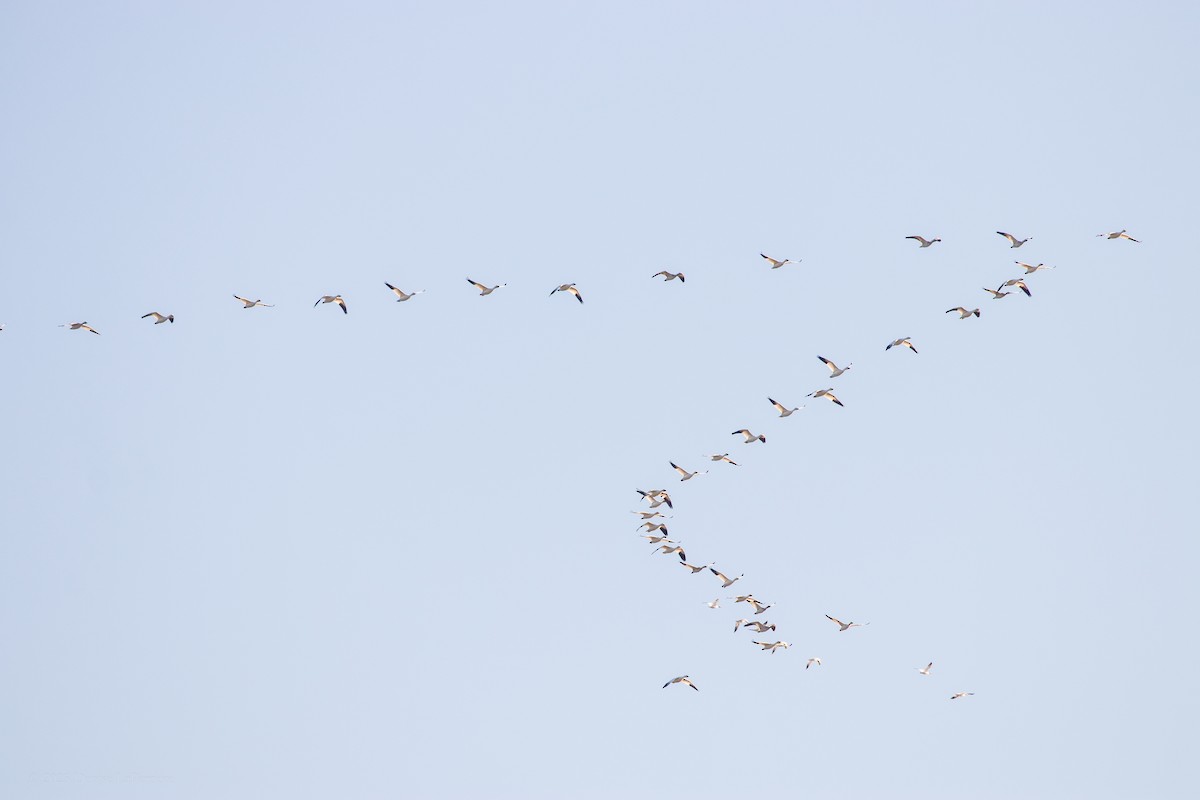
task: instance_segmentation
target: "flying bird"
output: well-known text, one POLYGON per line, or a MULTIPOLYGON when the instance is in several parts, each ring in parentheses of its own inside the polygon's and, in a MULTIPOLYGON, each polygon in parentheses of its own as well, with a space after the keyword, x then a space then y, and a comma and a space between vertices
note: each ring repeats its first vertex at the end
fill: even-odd
POLYGON ((755 609, 755 615, 761 614, 773 606, 773 604, 769 605, 764 605, 755 599, 748 600, 755 609))
POLYGON ((680 467, 673 462, 669 462, 670 466, 678 472, 682 476, 680 480, 682 481, 686 481, 698 475, 707 474, 707 470, 702 472, 690 472, 685 469, 680 467))
POLYGON ((1025 276, 1041 270, 1055 269, 1055 267, 1043 265, 1045 263, 1040 263, 1037 265, 1031 265, 1023 262, 1015 261, 1014 263, 1025 269, 1025 276))
POLYGON ((819 657, 808 658, 806 665, 806 670, 815 664, 819 666, 822 663, 819 657))
POLYGON ((710 571, 722 582, 722 588, 727 588, 737 582, 740 578, 744 577, 744 573, 732 579, 714 568, 710 567, 710 571))
POLYGON ((817 355, 818 359, 830 369, 831 373, 831 378, 835 378, 843 374, 852 367, 852 363, 847 365, 845 368, 840 368, 832 361, 824 357, 817 355))
POLYGON ((1010 249, 1022 247, 1021 246, 1032 239, 1031 237, 1021 240, 1009 233, 998 231, 996 233, 1008 239, 1010 243, 1010 249))
POLYGON ((957 311, 960 315, 960 319, 966 319, 973 315, 978 318, 980 315, 980 309, 967 310, 966 308, 960 306, 948 310, 944 313, 949 313, 957 311))
POLYGON ((674 540, 670 540, 665 532, 663 535, 645 534, 640 534, 641 538, 645 538, 653 545, 663 542, 675 544, 674 540))
POLYGON ((155 325, 164 323, 165 321, 173 324, 174 320, 173 314, 165 315, 165 316, 158 312, 154 311, 146 314, 140 318, 145 319, 151 317, 155 318, 155 325))
POLYGON ((911 337, 905 337, 900 339, 895 340, 885 347, 885 351, 889 350, 893 347, 905 346, 915 353, 919 353, 910 341, 911 337))
POLYGON ((825 390, 818 390, 806 396, 812 397, 815 399, 823 397, 827 398, 836 405, 844 407, 844 404, 833 394, 831 389, 825 390))
POLYGON ((666 518, 661 512, 655 511, 632 511, 631 513, 638 515, 644 520, 652 519, 657 517, 666 518))
POLYGON ((788 263, 798 264, 803 260, 797 261, 793 261, 789 259, 785 259, 781 261, 760 253, 761 257, 771 263, 771 269, 777 269, 788 263))
POLYGON ((659 489, 646 491, 636 490, 642 497, 651 502, 650 508, 652 509, 665 503, 669 508, 673 508, 673 504, 669 495, 665 490, 660 490, 659 489))
POLYGON ((674 273, 664 270, 652 275, 652 279, 654 277, 664 276, 664 282, 673 280, 678 278, 682 284, 685 282, 685 277, 683 273, 674 273))
POLYGON ((736 633, 743 624, 750 625, 750 621, 744 618, 742 618, 735 621, 735 625, 734 632, 736 633))
POLYGON ((405 292, 389 283, 385 282, 385 285, 398 297, 397 302, 403 302, 408 300, 418 294, 424 293, 426 290, 420 290, 407 294, 405 292))
POLYGON ((1004 284, 1002 284, 996 291, 983 286, 984 291, 989 293, 993 296, 992 299, 1000 299, 1013 293, 1010 292, 1002 291, 1004 284))
POLYGON ((769 650, 774 654, 777 649, 786 649, 790 647, 790 643, 783 641, 777 641, 773 643, 768 643, 757 641, 753 641, 753 644, 760 645, 764 651, 769 650))
POLYGON ((827 614, 826 617, 830 620, 835 622, 839 627, 839 632, 845 631, 853 627, 858 627, 871 624, 869 623, 858 623, 852 622, 846 623, 827 614))
POLYGON ((318 305, 323 304, 335 303, 340 306, 344 314, 348 312, 346 304, 340 294, 335 296, 323 296, 314 304, 314 308, 318 305))
POLYGON ((776 631, 776 625, 768 622, 763 622, 755 621, 746 623, 748 628, 754 628, 756 633, 764 633, 768 631, 776 631))
POLYGON ((711 601, 706 602, 707 606, 712 609, 719 609, 719 598, 715 598, 711 601))
POLYGON ((582 297, 575 284, 571 283, 558 286, 550 293, 550 296, 558 292, 564 292, 569 293, 575 296, 579 303, 583 303, 582 297))
POLYGON ((663 689, 672 684, 684 684, 698 691, 698 688, 690 680, 688 675, 683 675, 672 679, 663 685, 663 689))
POLYGON ((681 561, 686 561, 686 555, 681 545, 668 545, 664 544, 659 546, 655 552, 660 552, 664 554, 669 554, 676 553, 681 561))
POLYGON ((774 408, 778 411, 781 418, 790 416, 791 414, 804 408, 806 406, 802 406, 788 409, 779 403, 769 397, 767 398, 774 408))
POLYGON ((950 699, 958 699, 971 696, 975 695, 973 692, 958 692, 951 696, 950 699))
POLYGON ((240 296, 232 295, 238 300, 242 302, 244 309, 248 309, 256 307, 266 307, 268 308, 275 306, 271 304, 266 304, 257 299, 252 301, 240 296))
POLYGON ((1028 296, 1032 295, 1027 285, 1023 279, 1019 278, 1015 278, 1007 281, 1003 284, 1001 288, 1005 286, 1015 286, 1017 287, 1028 296))
POLYGON ((711 564, 707 565, 699 565, 699 566, 690 564, 685 561, 681 562, 681 566, 690 570, 691 570, 692 574, 697 574, 711 567, 711 564))
POLYGON ((738 467, 738 464, 730 459, 727 453, 718 455, 714 454, 708 456, 712 462, 725 462, 738 467))
POLYGON ((647 521, 638 526, 638 529, 645 527, 648 533, 652 533, 658 530, 662 530, 664 534, 668 533, 665 523, 656 523, 649 521, 647 521))
POLYGON ((84 322, 82 322, 59 325, 59 327, 67 327, 71 330, 85 330, 100 336, 99 332, 90 326, 85 320, 84 322))
POLYGON ((506 284, 502 284, 490 287, 488 287, 469 278, 466 280, 480 291, 480 296, 487 296, 499 288, 506 286, 506 284))
POLYGON ((915 240, 920 243, 920 248, 925 248, 930 247, 932 244, 943 241, 940 238, 926 239, 921 236, 915 235, 905 237, 905 238, 915 240))
POLYGON ((916 668, 918 672, 922 675, 927 676, 929 675, 933 665, 933 662, 929 662, 925 667, 921 668, 916 668))
POLYGON ((1140 241, 1127 235, 1125 230, 1123 228, 1121 231, 1098 235, 1096 236, 1106 238, 1110 240, 1115 239, 1126 239, 1133 242, 1138 242, 1140 241))
POLYGON ((736 435, 741 434, 744 438, 744 443, 750 443, 756 440, 765 443, 766 439, 764 435, 754 435, 747 429, 741 429, 731 433, 731 435, 736 435))

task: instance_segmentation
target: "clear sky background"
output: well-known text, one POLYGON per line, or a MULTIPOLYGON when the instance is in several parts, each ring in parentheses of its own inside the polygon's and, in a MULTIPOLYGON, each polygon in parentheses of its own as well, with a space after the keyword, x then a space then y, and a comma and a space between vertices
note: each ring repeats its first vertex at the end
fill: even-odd
POLYGON ((728 797, 743 792, 834 798, 1182 798, 1195 788, 1196 541, 1195 298, 1197 10, 1189 3, 7 3, 0 10, 0 357, 4 430, 0 477, 0 795, 16 798, 728 797), (671 487, 677 503, 669 527, 694 563, 714 562, 763 600, 790 650, 767 655, 731 627, 742 611, 709 573, 690 575, 635 535, 636 488, 671 487), (1028 278, 1033 295, 992 300, 980 289, 1019 274, 1013 259, 1056 266, 1028 278), (711 473, 680 485, 667 460, 711 473), (398 305, 382 283, 428 292, 398 305), (818 354, 855 367, 831 382, 818 354), (872 624, 839 634, 824 613, 872 624), (465 277, 509 286, 481 299, 465 277), (779 420, 765 397, 807 409, 779 420), (832 385, 845 408, 803 395, 832 385), (769 441, 747 446, 729 431, 746 426, 769 441), (650 280, 662 268, 685 271, 687 284, 650 280), (173 326, 138 319, 151 309, 177 315, 173 326), (759 252, 804 262, 770 271, 759 252), (983 309, 981 320, 942 313, 959 304, 983 309), (586 304, 549 290, 576 281, 586 304), (1095 238, 1126 227, 1142 244, 1095 238), (1011 251, 996 229, 1034 238, 1011 251), (341 292, 350 314, 313 301, 341 292), (920 354, 883 346, 911 334, 920 354), (232 293, 277 305, 244 311, 232 293), (687 672, 701 691, 661 684, 687 672), (86 319, 102 336, 55 327, 86 319), (742 467, 701 461, 727 450, 742 467), (907 234, 945 239, 920 250, 907 234))

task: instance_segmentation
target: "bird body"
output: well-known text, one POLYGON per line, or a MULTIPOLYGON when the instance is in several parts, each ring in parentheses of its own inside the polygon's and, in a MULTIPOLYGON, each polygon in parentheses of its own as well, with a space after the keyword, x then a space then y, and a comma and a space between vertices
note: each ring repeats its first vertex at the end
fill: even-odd
POLYGON ((960 315, 960 319, 966 319, 973 315, 979 318, 980 314, 980 309, 967 310, 966 308, 960 306, 948 310, 944 313, 949 313, 957 311, 960 315))

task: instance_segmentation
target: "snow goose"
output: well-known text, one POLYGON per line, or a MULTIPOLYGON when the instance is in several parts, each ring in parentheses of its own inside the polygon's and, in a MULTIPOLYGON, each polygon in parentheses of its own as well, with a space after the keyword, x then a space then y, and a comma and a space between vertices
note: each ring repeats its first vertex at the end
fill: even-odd
POLYGON ((744 618, 742 618, 735 621, 734 633, 736 633, 743 624, 750 625, 750 621, 744 618))
POLYGON ((754 640, 753 644, 759 645, 765 651, 769 650, 773 655, 777 649, 787 649, 791 644, 784 641, 777 641, 773 643, 767 643, 754 640))
POLYGON ((674 273, 664 270, 652 275, 652 278, 656 277, 663 276, 665 282, 678 278, 682 284, 685 282, 685 277, 683 273, 674 273))
POLYGON ((704 571, 705 569, 709 569, 714 562, 706 565, 699 565, 699 566, 690 564, 685 561, 680 565, 690 570, 694 575, 704 571))
POLYGON ((852 367, 852 363, 848 364, 845 368, 840 368, 832 361, 824 357, 817 355, 818 359, 830 369, 831 373, 831 378, 835 378, 843 374, 852 367))
POLYGON ((397 302, 404 302, 419 294, 423 293, 427 290, 419 290, 411 293, 407 293, 389 283, 385 282, 385 285, 398 297, 397 302))
POLYGON ((966 319, 973 315, 979 318, 980 314, 980 309, 967 310, 966 308, 960 306, 947 310, 945 313, 959 312, 960 319, 966 319))
POLYGON ((836 405, 844 407, 844 404, 833 394, 831 389, 824 390, 818 390, 806 396, 812 397, 815 399, 823 397, 827 398, 836 405))
POLYGON ((839 627, 839 632, 845 631, 853 627, 858 627, 871 624, 869 623, 859 623, 851 622, 847 623, 842 621, 827 614, 826 618, 836 623, 839 627))
POLYGON ((1007 281, 1003 284, 1001 288, 1005 286, 1015 286, 1025 293, 1027 297, 1031 297, 1031 293, 1027 285, 1023 279, 1019 278, 1015 278, 1007 281))
POLYGON ((735 583, 745 575, 741 574, 734 578, 730 578, 714 568, 710 567, 710 571, 722 582, 722 588, 727 588, 735 583))
POLYGON ((953 700, 972 696, 976 693, 972 692, 957 692, 949 698, 953 700))
POLYGON ((807 660, 806 666, 806 670, 815 665, 821 665, 822 661, 819 657, 812 657, 807 660))
POLYGON ((920 675, 929 676, 933 665, 933 662, 929 662, 925 667, 921 668, 916 668, 920 675))
POLYGON ((747 628, 755 628, 755 632, 762 634, 768 631, 776 631, 776 624, 765 622, 753 621, 755 622, 747 622, 747 628))
POLYGON ((165 323, 164 322, 174 323, 174 314, 163 315, 155 310, 142 316, 141 319, 145 319, 153 316, 155 320, 154 325, 165 323))
POLYGON ((803 260, 797 261, 793 261, 789 259, 785 259, 781 261, 760 253, 761 257, 771 263, 771 269, 777 269, 788 263, 798 264, 803 260))
POLYGON ((683 675, 672 679, 665 683, 662 688, 666 688, 672 684, 681 684, 689 686, 698 692, 698 688, 690 680, 688 675, 683 675))
POLYGON ((677 544, 670 545, 662 544, 657 548, 655 552, 660 552, 664 554, 669 554, 676 553, 681 561, 686 561, 686 555, 681 545, 677 544))
POLYGON ((266 304, 258 299, 252 301, 240 296, 232 295, 238 300, 243 303, 244 310, 256 307, 265 307, 270 308, 275 306, 271 304, 266 304))
POLYGON ((336 303, 342 310, 344 314, 348 312, 346 304, 340 294, 335 296, 322 296, 314 305, 314 309, 317 305, 324 304, 336 303))
POLYGON ((708 456, 712 462, 725 462, 738 467, 738 464, 730 459, 728 453, 724 454, 711 454, 708 456))
POLYGON ((1004 283, 997 290, 993 290, 983 286, 983 290, 991 294, 993 299, 1001 299, 1013 293, 1011 292, 1002 291, 1004 283))
POLYGON ((755 599, 752 594, 741 596, 733 596, 728 599, 733 599, 736 603, 745 602, 749 603, 754 601, 755 599))
POLYGON ((682 476, 680 480, 682 481, 686 481, 698 475, 702 475, 707 474, 707 470, 702 472, 696 471, 690 472, 685 469, 680 467, 673 462, 669 462, 670 466, 682 476))
POLYGON ((1010 243, 1010 249, 1018 248, 1033 238, 1031 237, 1024 239, 1017 239, 1016 237, 1009 233, 998 231, 996 233, 1006 238, 1010 243))
POLYGON ((558 286, 550 293, 551 297, 554 293, 561 292, 569 293, 575 296, 579 303, 583 303, 582 297, 575 284, 571 283, 558 286))
POLYGON ((639 531, 643 527, 645 527, 647 533, 652 533, 661 530, 665 535, 668 531, 665 523, 656 523, 649 521, 647 521, 638 526, 639 531))
POLYGON ((1096 236, 1106 238, 1110 240, 1117 239, 1126 239, 1133 242, 1139 242, 1140 240, 1135 239, 1127 235, 1125 230, 1123 228, 1121 231, 1098 235, 1096 236))
POLYGON ((1014 263, 1025 270, 1025 276, 1036 272, 1042 270, 1054 269, 1055 267, 1043 265, 1045 263, 1040 263, 1037 265, 1031 265, 1023 262, 1015 261, 1014 263))
POLYGON ((903 346, 909 348, 912 352, 917 353, 918 352, 911 342, 911 337, 903 337, 903 338, 895 340, 885 347, 885 351, 895 347, 903 346))
POLYGON ((671 544, 675 544, 674 540, 670 540, 668 534, 664 531, 663 535, 647 534, 640 534, 641 538, 646 538, 650 544, 655 545, 664 542, 671 544))
POLYGON ((772 607, 773 607, 773 604, 769 605, 764 605, 755 599, 751 599, 749 602, 755 609, 755 615, 761 614, 772 607))
POLYGON ((731 433, 731 435, 742 435, 744 438, 744 443, 750 443, 756 440, 765 443, 766 439, 764 435, 754 435, 747 429, 741 429, 731 433))
POLYGON ((82 322, 59 325, 59 327, 66 327, 72 330, 85 330, 100 336, 99 332, 90 326, 85 320, 84 322, 82 322))
POLYGON ((669 495, 665 490, 656 489, 646 491, 636 490, 642 497, 650 502, 650 508, 653 509, 665 503, 669 508, 673 508, 673 504, 669 495))
POLYGON ((802 406, 788 409, 768 396, 768 400, 774 408, 778 411, 781 418, 787 417, 797 411, 801 410, 806 406, 802 406))
POLYGON ((667 517, 660 512, 656 511, 632 511, 633 514, 638 515, 644 520, 646 520, 660 517, 666 519, 667 517))
POLYGON ((714 609, 719 609, 719 598, 714 598, 713 600, 705 603, 709 608, 714 609))
POLYGON ((919 241, 920 248, 929 248, 932 244, 943 241, 940 238, 926 239, 924 237, 917 235, 912 235, 904 238, 919 241))
POLYGON ((487 296, 499 288, 506 286, 506 284, 500 284, 492 287, 488 287, 469 278, 466 278, 468 282, 479 290, 481 296, 487 296))

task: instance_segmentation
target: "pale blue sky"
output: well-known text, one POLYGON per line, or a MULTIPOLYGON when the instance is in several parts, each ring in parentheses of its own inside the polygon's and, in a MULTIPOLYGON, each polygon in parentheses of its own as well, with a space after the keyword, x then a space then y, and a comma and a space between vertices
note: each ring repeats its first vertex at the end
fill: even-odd
POLYGON ((744 791, 844 798, 1185 797, 1194 784, 1196 562, 1194 261, 1197 10, 1185 3, 171 3, 42 3, 0 6, 0 354, 6 434, 0 460, 0 794, 16 798, 725 797, 744 791), (694 561, 747 575, 736 587, 778 604, 767 614, 793 649, 768 656, 731 628, 739 612, 709 574, 691 576, 635 536, 636 488, 671 486, 677 503, 669 528, 694 561), (1057 266, 1028 278, 1034 295, 992 300, 980 289, 1017 275, 1014 258, 1057 266), (712 472, 681 486, 666 462, 712 472), (817 354, 856 366, 832 383, 817 354), (873 623, 839 635, 824 613, 873 623), (428 293, 397 305, 382 282, 428 293), (808 409, 777 420, 765 396, 808 409), (803 395, 833 385, 845 409, 803 395), (685 271, 686 285, 649 280, 661 268, 685 271), (728 432, 745 425, 769 440, 748 446, 728 432), (728 451, 744 466, 702 463, 701 454, 728 451), (978 321, 942 313, 960 304, 984 309, 978 321), (464 277, 507 288, 480 299, 464 277), (758 252, 804 261, 770 271, 758 252), (173 326, 138 319, 152 309, 177 315, 173 326), (234 292, 278 306, 244 312, 234 292), (945 240, 925 251, 903 237, 919 233, 945 240), (587 302, 548 293, 576 281, 587 302), (994 230, 1035 238, 1012 251, 994 230), (312 302, 340 292, 351 313, 312 302), (883 346, 911 334, 920 355, 883 346), (1142 244, 1094 237, 1124 227, 1142 244), (701 689, 659 687, 686 672, 701 689), (87 319, 102 336, 55 327, 87 319))

